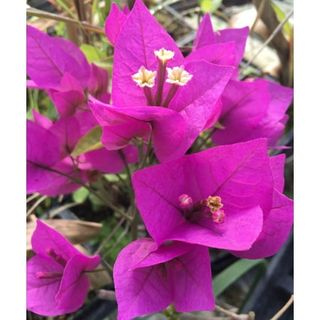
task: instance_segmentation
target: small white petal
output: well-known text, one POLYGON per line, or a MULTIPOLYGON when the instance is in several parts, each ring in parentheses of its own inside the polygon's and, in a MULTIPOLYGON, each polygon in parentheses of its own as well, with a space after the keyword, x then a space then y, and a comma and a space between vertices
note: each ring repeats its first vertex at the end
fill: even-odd
POLYGON ((192 79, 193 75, 186 71, 183 66, 178 67, 168 68, 167 67, 168 78, 167 76, 166 82, 168 83, 175 84, 180 86, 184 86, 185 85, 192 79))
POLYGON ((160 48, 162 49, 156 50, 154 52, 155 56, 164 63, 165 63, 173 58, 175 53, 173 51, 165 49, 166 48, 160 48))
POLYGON ((141 66, 138 71, 138 72, 133 75, 132 76, 133 81, 140 87, 147 87, 152 88, 154 85, 157 72, 155 71, 149 70, 142 66, 141 66))

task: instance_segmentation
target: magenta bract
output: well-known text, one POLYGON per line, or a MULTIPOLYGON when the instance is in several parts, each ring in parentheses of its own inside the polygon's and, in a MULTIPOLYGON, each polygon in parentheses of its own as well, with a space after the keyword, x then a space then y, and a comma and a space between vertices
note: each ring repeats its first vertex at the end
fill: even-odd
POLYGON ((114 5, 107 22, 108 26, 119 14, 121 18, 121 26, 114 26, 118 30, 113 32, 113 37, 116 38, 115 45, 114 62, 112 86, 112 105, 104 104, 92 99, 90 105, 100 125, 104 127, 103 143, 110 150, 119 148, 129 143, 132 138, 137 137, 146 139, 151 135, 156 155, 161 162, 177 158, 183 155, 194 141, 201 131, 205 129, 208 122, 214 123, 220 114, 221 105, 218 101, 234 70, 232 66, 221 66, 201 60, 195 56, 185 60, 174 41, 150 13, 141 0, 137 0, 131 12, 124 18, 124 14, 114 5))
POLYGON ((215 144, 229 144, 259 138, 268 138, 268 143, 270 147, 276 146, 279 139, 283 133, 287 119, 286 112, 292 100, 292 89, 263 79, 251 81, 230 81, 226 87, 222 96, 222 111, 218 121, 223 127, 214 131, 212 138, 215 144))
MULTIPOLYGON (((191 155, 185 156, 181 159, 141 170, 136 172, 133 177, 133 182, 136 198, 136 202, 149 233, 159 245, 167 240, 175 240, 217 248, 238 251, 248 251, 263 232, 268 228, 274 224, 265 222, 269 219, 274 220, 276 215, 280 215, 279 219, 289 222, 277 227, 279 236, 272 240, 278 249, 290 231, 292 220, 286 218, 293 215, 289 204, 291 200, 287 199, 276 187, 271 167, 272 160, 268 156, 266 139, 260 139, 242 143, 217 147, 191 155), (280 200, 272 195, 279 193, 287 206, 280 209, 275 205, 280 200), (193 206, 188 209, 181 201, 187 194, 192 200, 193 206)), ((261 247, 255 255, 268 256, 272 250, 268 251, 261 247)), ((277 177, 284 175, 282 169, 277 166, 277 177)), ((271 240, 264 237, 266 243, 271 240)))
POLYGON ((139 316, 161 311, 171 304, 180 312, 188 312, 204 310, 212 310, 214 307, 214 301, 212 289, 210 259, 208 249, 203 247, 176 242, 164 245, 159 248, 153 240, 149 238, 143 238, 131 243, 121 251, 117 258, 114 268, 114 278, 117 302, 118 304, 118 320, 129 320, 139 316))
POLYGON ((95 97, 106 103, 110 101, 110 95, 107 91, 108 87, 108 75, 105 70, 93 64, 89 64, 81 50, 75 46, 72 42, 58 37, 52 37, 29 25, 27 27, 27 70, 28 76, 32 79, 27 83, 30 88, 42 89, 46 90, 61 116, 71 116, 77 111, 87 109, 85 89, 95 97))
POLYGON ((87 276, 84 272, 94 270, 100 262, 100 256, 86 256, 73 247, 74 246, 59 233, 41 221, 37 219, 37 226, 32 237, 32 248, 35 254, 27 263, 27 309, 35 313, 45 316, 55 316, 73 312, 80 308, 84 302, 89 288, 89 280, 87 276))
POLYGON ((121 29, 127 18, 127 14, 130 12, 127 13, 124 9, 123 11, 119 8, 117 4, 113 3, 112 3, 110 11, 108 16, 105 22, 105 33, 112 45, 115 45, 116 41, 121 29))
MULTIPOLYGON (((76 181, 79 180, 84 183, 90 180, 92 174, 97 170, 102 172, 115 173, 121 172, 124 167, 124 163, 118 151, 110 151, 103 148, 88 152, 76 157, 72 157, 71 154, 80 138, 98 125, 90 112, 79 112, 73 116, 62 118, 53 123, 45 117, 35 112, 35 122, 27 121, 27 193, 38 192, 42 194, 54 196, 60 194, 64 194, 72 192, 82 186, 76 181)), ((128 146, 123 151, 128 163, 137 162, 137 152, 134 147, 128 146)))
POLYGON ((231 50, 231 46, 225 54, 228 55, 233 52, 234 56, 234 61, 232 65, 238 66, 242 59, 244 52, 245 46, 249 32, 249 28, 247 27, 238 29, 234 28, 227 29, 221 30, 214 32, 213 27, 211 21, 210 15, 206 14, 202 20, 198 30, 196 36, 194 43, 194 53, 201 48, 205 48, 209 49, 211 45, 216 45, 218 49, 220 45, 233 43, 234 49, 231 50))

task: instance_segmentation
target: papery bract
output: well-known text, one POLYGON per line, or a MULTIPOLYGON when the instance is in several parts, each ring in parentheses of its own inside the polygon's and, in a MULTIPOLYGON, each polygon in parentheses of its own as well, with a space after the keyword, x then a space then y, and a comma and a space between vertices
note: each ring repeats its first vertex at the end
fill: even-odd
POLYGON ((125 10, 122 11, 118 6, 117 4, 113 3, 112 3, 110 11, 108 16, 105 22, 105 34, 113 46, 116 42, 121 29, 127 18, 127 14, 125 10))
MULTIPOLYGON (((151 135, 156 155, 160 161, 168 161, 184 154, 194 141, 201 131, 205 129, 208 121, 215 122, 221 112, 221 106, 218 101, 225 86, 231 77, 234 70, 233 67, 215 65, 211 63, 195 59, 185 60, 174 41, 154 18, 143 4, 141 0, 137 0, 132 10, 119 30, 115 44, 112 90, 112 105, 102 104, 92 99, 90 105, 100 125, 104 127, 103 141, 108 150, 116 149, 129 143, 131 139, 137 137, 145 139, 151 135)), ((120 13, 118 8, 110 15, 111 22, 114 18, 115 12, 120 13)))
POLYGON ((86 256, 72 246, 73 245, 59 233, 41 221, 37 219, 37 226, 32 236, 32 249, 36 255, 27 261, 27 309, 35 313, 45 316, 55 316, 73 312, 80 308, 84 302, 89 288, 89 280, 87 276, 84 272, 94 270, 100 262, 100 256, 86 256))
POLYGON ((284 130, 286 122, 288 118, 286 112, 292 100, 292 89, 280 85, 263 79, 251 81, 230 81, 226 87, 222 96, 222 112, 219 121, 223 128, 215 130, 212 137, 215 144, 228 144, 245 141, 257 138, 268 138, 268 143, 272 148, 276 145, 284 130))
MULTIPOLYGON (((210 15, 206 13, 202 20, 196 35, 193 46, 194 48, 194 52, 202 48, 208 48, 213 45, 216 45, 219 49, 219 45, 233 43, 235 47, 231 51, 231 46, 227 52, 226 50, 226 55, 234 54, 234 60, 233 65, 238 66, 241 61, 243 57, 246 42, 249 32, 249 28, 247 27, 238 29, 234 28, 225 29, 221 30, 215 32, 212 25, 210 15)), ((213 46, 212 48, 213 52, 215 49, 213 46)))
MULTIPOLYGON (((264 229, 264 224, 273 207, 273 193, 276 191, 271 169, 271 161, 268 157, 266 139, 258 139, 249 142, 217 147, 198 153, 186 156, 178 160, 155 166, 138 171, 133 175, 133 182, 136 198, 136 202, 150 235, 160 244, 167 240, 177 240, 211 247, 236 251, 245 251, 250 249, 264 229), (184 194, 188 196, 193 200, 193 208, 186 211, 179 201, 184 194)), ((291 226, 290 222, 280 230, 284 235, 288 233, 291 226)), ((276 246, 280 246, 284 237, 279 237, 276 246)), ((259 256, 269 255, 262 248, 259 256)))
POLYGON ((108 75, 105 70, 93 64, 89 64, 86 58, 80 49, 75 46, 72 42, 58 37, 52 37, 29 25, 27 27, 27 74, 32 79, 28 81, 28 88, 43 89, 49 94, 61 117, 70 116, 79 110, 81 111, 88 109, 86 105, 86 91, 97 98, 104 102, 109 102, 111 95, 107 92, 108 86, 108 75))
POLYGON ((90 67, 83 53, 70 41, 56 37, 51 37, 35 28, 29 25, 27 27, 27 72, 30 77, 35 83, 43 88, 51 88, 51 89, 59 87, 62 78, 65 73, 68 73, 78 80, 82 87, 86 87, 88 79, 90 75, 90 67))
MULTIPOLYGON (((46 117, 34 112, 36 122, 28 121, 27 130, 27 193, 37 192, 51 196, 69 193, 79 188, 82 184, 87 182, 91 178, 91 173, 97 170, 102 172, 115 173, 122 171, 124 167, 124 163, 118 151, 109 151, 104 148, 102 148, 84 153, 74 158, 71 154, 79 140, 83 136, 96 126, 96 121, 93 117, 90 112, 79 112, 73 116, 60 119, 49 126, 49 121, 46 117)), ((128 162, 135 162, 137 159, 137 153, 134 147, 129 146, 122 151, 128 162)))
POLYGON ((210 261, 208 249, 204 247, 175 242, 170 244, 166 244, 159 248, 154 241, 149 238, 142 238, 131 243, 121 251, 117 258, 114 268, 114 273, 115 289, 118 306, 118 320, 125 320, 133 319, 135 317, 164 310, 168 305, 172 304, 178 312, 187 312, 205 310, 212 310, 214 307, 214 300, 212 290, 210 261))
POLYGON ((288 238, 293 222, 293 201, 283 194, 284 184, 284 175, 285 155, 279 155, 270 158, 270 162, 274 183, 273 199, 271 211, 264 215, 264 219, 263 228, 261 233, 253 245, 249 250, 240 252, 231 252, 234 254, 242 258, 257 259, 264 257, 271 256, 278 252, 282 245, 288 238))

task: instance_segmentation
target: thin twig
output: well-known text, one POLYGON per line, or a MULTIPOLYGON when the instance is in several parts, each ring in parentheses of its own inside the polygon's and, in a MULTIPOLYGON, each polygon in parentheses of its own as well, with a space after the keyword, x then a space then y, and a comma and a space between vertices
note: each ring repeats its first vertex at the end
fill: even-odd
POLYGON ((293 10, 290 11, 290 12, 284 20, 279 24, 268 38, 254 55, 246 64, 244 68, 245 70, 250 64, 254 63, 253 62, 256 58, 261 52, 273 39, 282 29, 282 28, 285 24, 291 17, 293 14, 293 10))
POLYGON ((110 290, 100 289, 99 291, 98 289, 97 295, 99 299, 111 301, 116 301, 116 299, 115 292, 110 290))
POLYGON ((250 33, 252 34, 252 32, 253 32, 256 25, 261 17, 263 11, 266 3, 266 0, 262 0, 262 2, 261 2, 257 11, 257 15, 253 24, 251 27, 250 33))
POLYGON ((147 149, 145 155, 140 164, 138 168, 139 169, 144 168, 145 164, 146 165, 149 154, 151 152, 152 144, 152 139, 151 134, 148 140, 147 149))
POLYGON ((129 224, 128 222, 124 230, 117 239, 111 248, 104 254, 103 259, 118 245, 128 232, 129 228, 129 224))
POLYGON ((36 193, 32 194, 32 195, 28 197, 26 202, 27 204, 31 201, 40 196, 40 194, 39 193, 36 193))
POLYGON ((43 196, 37 200, 27 212, 27 218, 29 217, 38 206, 39 205, 47 198, 47 196, 43 196))
POLYGON ((57 208, 52 209, 49 214, 49 217, 52 218, 56 215, 60 213, 65 210, 69 209, 78 205, 80 205, 80 203, 72 202, 73 203, 68 203, 57 208))
POLYGON ((292 304, 294 300, 294 296, 292 294, 291 296, 287 303, 270 319, 273 320, 278 320, 288 309, 292 304))
POLYGON ((126 157, 122 150, 121 151, 120 149, 119 154, 125 167, 125 170, 129 180, 129 188, 132 189, 131 172, 130 168, 126 159, 126 157))
POLYGON ((118 213, 122 216, 131 221, 132 217, 129 216, 124 212, 117 207, 107 199, 102 197, 99 193, 98 193, 89 185, 87 185, 79 179, 73 177, 69 175, 52 168, 27 160, 28 162, 33 164, 34 165, 46 170, 57 174, 63 176, 67 178, 71 181, 85 188, 103 202, 113 210, 118 213))
POLYGON ((75 19, 55 14, 32 8, 28 8, 27 11, 27 15, 30 16, 34 16, 42 18, 51 19, 53 20, 65 22, 77 25, 82 28, 89 31, 104 35, 104 29, 100 27, 87 23, 89 22, 75 20, 75 19))
POLYGON ((113 229, 107 237, 102 241, 100 245, 97 249, 94 254, 96 254, 100 253, 100 252, 103 248, 108 241, 109 243, 109 241, 116 232, 120 227, 125 220, 124 216, 113 229))
POLYGON ((249 314, 240 314, 240 315, 225 309, 218 305, 216 305, 215 308, 218 311, 225 314, 226 315, 230 317, 235 320, 254 320, 255 317, 253 312, 249 312, 249 314))

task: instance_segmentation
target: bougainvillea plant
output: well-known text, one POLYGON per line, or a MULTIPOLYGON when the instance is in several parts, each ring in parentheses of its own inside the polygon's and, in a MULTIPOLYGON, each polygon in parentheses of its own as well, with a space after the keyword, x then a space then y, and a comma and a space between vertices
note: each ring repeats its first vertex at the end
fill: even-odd
MULTIPOLYGON (((191 50, 185 57, 173 39, 150 13, 141 0, 136 0, 132 10, 121 9, 114 3, 105 22, 105 33, 114 50, 112 75, 101 67, 89 62, 80 49, 70 41, 54 36, 50 36, 31 26, 27 26, 27 60, 28 88, 41 91, 50 98, 58 115, 53 119, 35 110, 27 124, 27 192, 53 197, 69 195, 82 186, 102 198, 107 194, 106 205, 127 222, 132 232, 132 242, 122 248, 113 266, 113 280, 119 320, 127 320, 172 308, 177 312, 210 311, 216 308, 212 283, 210 248, 225 250, 238 257, 249 259, 269 257, 277 253, 289 236, 293 221, 293 201, 284 194, 284 178, 285 154, 271 154, 286 147, 280 143, 288 117, 286 113, 292 101, 292 89, 264 79, 240 80, 238 74, 239 64, 243 56, 249 28, 214 31, 209 14, 205 15, 200 24, 191 50), (109 176, 116 177, 117 188, 109 189, 110 184, 102 184, 109 176), (208 139, 202 138, 205 131, 208 139), (138 225, 143 227, 138 233, 138 225)), ((87 273, 95 270, 104 257, 84 255, 56 230, 45 223, 42 216, 37 222, 31 243, 34 254, 27 262, 27 309, 37 314, 47 316, 63 315, 77 311, 85 302, 90 285, 87 273)))

